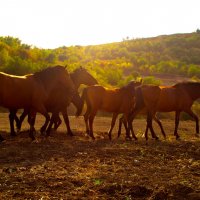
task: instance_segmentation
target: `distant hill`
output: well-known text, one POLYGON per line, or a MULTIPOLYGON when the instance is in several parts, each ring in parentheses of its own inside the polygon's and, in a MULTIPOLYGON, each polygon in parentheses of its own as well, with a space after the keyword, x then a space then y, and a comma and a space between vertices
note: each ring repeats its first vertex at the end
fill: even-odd
POLYGON ((149 38, 140 38, 124 40, 120 42, 98 45, 61 47, 54 49, 40 49, 26 44, 22 44, 18 38, 8 37, 0 37, 0 70, 8 73, 20 75, 34 72, 46 67, 51 66, 56 64, 67 65, 69 70, 72 71, 81 65, 85 67, 99 80, 100 84, 108 86, 120 86, 125 84, 132 79, 135 79, 141 76, 145 77, 152 76, 156 79, 162 79, 164 84, 180 80, 187 80, 191 78, 198 80, 200 77, 200 34, 198 30, 196 32, 192 33, 165 35, 149 38))

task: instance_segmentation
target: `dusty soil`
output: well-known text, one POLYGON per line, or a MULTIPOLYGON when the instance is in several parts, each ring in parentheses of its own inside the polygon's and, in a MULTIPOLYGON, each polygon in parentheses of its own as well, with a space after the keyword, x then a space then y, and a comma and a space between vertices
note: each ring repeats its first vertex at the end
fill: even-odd
MULTIPOLYGON (((109 141, 106 132, 109 127, 111 118, 97 117, 95 120, 95 131, 96 139, 94 142, 84 135, 85 126, 82 118, 77 119, 73 117, 70 118, 72 129, 75 135, 74 137, 66 136, 66 132, 64 124, 47 139, 42 137, 37 133, 37 143, 30 142, 27 131, 28 125, 24 124, 22 132, 16 137, 12 139, 9 135, 9 130, 7 114, 0 114, 1 123, 0 126, 1 133, 7 140, 0 144, 0 199, 89 199, 122 199, 126 200, 137 199, 153 199, 158 200, 173 199, 178 199, 182 200, 187 199, 196 200, 200 200, 200 139, 194 137, 195 125, 192 121, 181 121, 179 131, 182 141, 176 141, 173 135, 173 130, 174 122, 171 120, 164 120, 163 124, 168 136, 167 141, 163 139, 157 126, 155 124, 156 132, 160 137, 160 141, 149 140, 147 145, 142 134, 145 128, 145 120, 139 119, 134 121, 134 128, 139 140, 138 142, 132 141, 125 141, 124 132, 120 139, 116 140, 117 127, 113 131, 113 141, 109 141)), ((36 125, 37 130, 41 126, 43 119, 39 115, 36 125)))

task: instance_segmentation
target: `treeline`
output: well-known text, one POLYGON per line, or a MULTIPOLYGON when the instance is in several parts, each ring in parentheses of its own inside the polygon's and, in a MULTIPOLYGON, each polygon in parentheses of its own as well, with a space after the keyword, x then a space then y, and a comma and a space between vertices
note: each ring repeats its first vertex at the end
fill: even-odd
POLYGON ((132 79, 136 79, 144 74, 148 76, 144 81, 159 84, 161 82, 153 77, 156 74, 171 74, 182 75, 189 77, 200 78, 200 34, 198 30, 195 33, 183 34, 167 35, 144 39, 126 39, 121 42, 112 43, 103 45, 62 47, 54 49, 40 49, 26 44, 22 44, 18 38, 9 37, 0 37, 0 71, 12 74, 21 75, 31 73, 56 64, 67 65, 70 72, 81 65, 85 67, 98 79, 101 84, 109 86, 110 85, 119 86, 123 85, 132 79))

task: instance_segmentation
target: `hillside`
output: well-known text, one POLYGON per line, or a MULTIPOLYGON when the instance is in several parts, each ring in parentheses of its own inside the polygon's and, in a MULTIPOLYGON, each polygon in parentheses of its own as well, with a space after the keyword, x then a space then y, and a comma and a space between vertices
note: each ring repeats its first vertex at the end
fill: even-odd
MULTIPOLYGON (((0 70, 8 73, 20 75, 31 73, 52 65, 59 64, 68 66, 70 72, 81 65, 87 68, 98 80, 102 85, 120 86, 125 84, 132 79, 142 76, 155 76, 158 78, 166 75, 170 77, 174 75, 185 78, 195 78, 197 81, 200 76, 200 34, 198 29, 196 32, 183 34, 165 35, 152 38, 127 39, 120 42, 100 45, 86 46, 72 46, 68 47, 64 46, 56 49, 40 49, 26 44, 22 44, 18 38, 9 37, 0 37, 0 70)), ((156 83, 160 85, 161 81, 156 83)), ((154 78, 150 81, 154 82, 154 78)))

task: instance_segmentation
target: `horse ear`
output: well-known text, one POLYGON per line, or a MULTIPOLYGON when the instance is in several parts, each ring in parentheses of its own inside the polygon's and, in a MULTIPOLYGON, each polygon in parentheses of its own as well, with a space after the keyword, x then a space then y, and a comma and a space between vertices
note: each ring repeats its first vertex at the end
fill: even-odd
POLYGON ((142 85, 143 80, 144 79, 140 78, 140 82, 142 85))
POLYGON ((67 65, 65 65, 64 68, 67 69, 67 65))
POLYGON ((81 67, 80 65, 80 69, 83 69, 82 65, 81 67))

